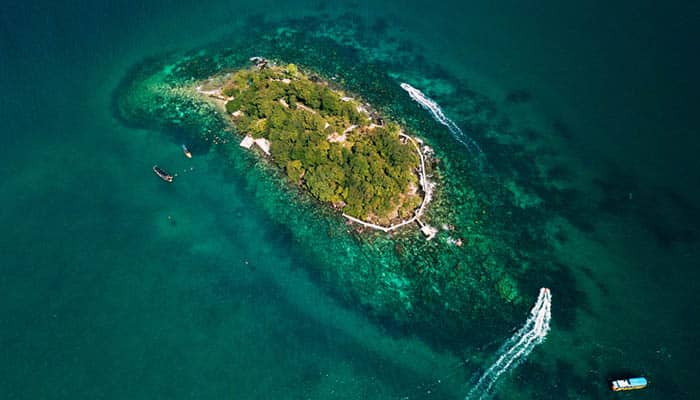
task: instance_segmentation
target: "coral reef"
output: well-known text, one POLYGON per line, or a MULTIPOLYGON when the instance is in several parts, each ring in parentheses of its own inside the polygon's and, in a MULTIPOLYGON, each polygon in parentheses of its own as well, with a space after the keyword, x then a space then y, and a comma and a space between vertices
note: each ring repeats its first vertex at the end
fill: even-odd
MULTIPOLYGON (((521 195, 522 179, 507 186, 502 181, 515 179, 509 171, 474 162, 453 138, 400 88, 398 78, 429 87, 439 81, 450 97, 461 98, 456 121, 488 152, 505 150, 492 138, 510 129, 488 99, 468 89, 468 85, 411 51, 405 50, 390 41, 359 41, 355 35, 343 35, 343 29, 356 32, 355 21, 304 18, 305 29, 298 29, 302 22, 294 20, 271 23, 257 20, 242 33, 206 48, 148 59, 132 69, 115 92, 114 112, 125 124, 162 131, 179 144, 185 137, 193 152, 217 151, 224 166, 257 200, 255 206, 264 210, 275 221, 286 228, 307 268, 338 298, 397 328, 410 327, 416 332, 430 332, 428 339, 448 345, 461 335, 488 335, 477 326, 507 326, 513 315, 521 315, 542 283, 531 278, 534 264, 546 284, 548 267, 547 250, 551 245, 547 234, 545 213, 535 194, 521 195), (379 112, 399 122, 410 133, 425 139, 436 155, 426 170, 438 187, 424 218, 430 225, 441 228, 433 241, 426 241, 416 229, 389 234, 358 229, 329 207, 321 207, 317 200, 297 188, 271 163, 250 154, 231 141, 233 128, 223 118, 219 109, 192 93, 191 86, 219 74, 232 72, 247 66, 249 57, 260 53, 281 65, 292 63, 307 71, 317 71, 320 76, 369 102, 379 112), (314 22, 318 29, 307 29, 314 22), (353 37, 352 43, 342 39, 353 37)), ((438 102, 444 97, 440 93, 430 92, 438 102)))

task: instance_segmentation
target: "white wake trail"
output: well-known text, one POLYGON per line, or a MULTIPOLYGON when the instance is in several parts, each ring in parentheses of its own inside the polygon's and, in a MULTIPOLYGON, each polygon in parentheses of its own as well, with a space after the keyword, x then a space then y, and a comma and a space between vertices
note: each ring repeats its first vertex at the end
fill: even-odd
POLYGON ((469 392, 465 400, 476 399, 488 399, 492 393, 493 387, 501 375, 525 360, 527 356, 531 353, 535 346, 543 342, 550 329, 551 313, 551 294, 548 288, 541 288, 536 302, 532 309, 528 318, 523 326, 501 346, 497 353, 498 358, 484 373, 473 388, 469 392))
POLYGON ((436 121, 446 126, 455 139, 461 143, 471 152, 475 151, 480 156, 484 155, 479 145, 459 128, 453 121, 446 117, 439 105, 419 90, 412 86, 406 83, 401 83, 400 85, 409 95, 412 99, 430 112, 436 121))

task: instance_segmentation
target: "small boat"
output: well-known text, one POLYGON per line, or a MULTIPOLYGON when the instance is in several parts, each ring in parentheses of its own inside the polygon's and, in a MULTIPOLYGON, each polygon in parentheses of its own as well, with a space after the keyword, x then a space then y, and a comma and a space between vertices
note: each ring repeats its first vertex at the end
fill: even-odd
POLYGON ((181 144, 183 145, 181 146, 184 154, 187 158, 192 158, 192 154, 186 146, 185 144, 181 144))
POLYGON ((160 177, 162 179, 167 182, 172 182, 173 180, 173 176, 168 173, 164 170, 156 165, 154 165, 153 168, 154 173, 160 177))
POLYGON ((612 391, 625 391, 642 389, 646 387, 648 383, 647 379, 643 377, 634 377, 636 378, 621 379, 612 381, 611 386, 612 391))

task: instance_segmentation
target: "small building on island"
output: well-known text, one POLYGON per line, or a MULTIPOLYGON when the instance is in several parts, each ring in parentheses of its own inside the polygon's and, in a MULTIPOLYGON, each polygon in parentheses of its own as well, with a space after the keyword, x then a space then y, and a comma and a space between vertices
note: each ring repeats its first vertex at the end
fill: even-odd
POLYGON ((240 142, 240 146, 249 149, 255 144, 258 147, 267 155, 270 155, 270 143, 267 139, 263 138, 254 139, 251 135, 246 135, 242 141, 240 142))
POLYGON ((242 141, 240 142, 240 146, 246 148, 246 149, 250 149, 251 147, 255 142, 255 141, 250 135, 246 135, 242 141))
POLYGON ((269 156, 271 154, 270 151, 270 143, 267 139, 263 138, 259 138, 254 140, 255 143, 265 154, 269 156))

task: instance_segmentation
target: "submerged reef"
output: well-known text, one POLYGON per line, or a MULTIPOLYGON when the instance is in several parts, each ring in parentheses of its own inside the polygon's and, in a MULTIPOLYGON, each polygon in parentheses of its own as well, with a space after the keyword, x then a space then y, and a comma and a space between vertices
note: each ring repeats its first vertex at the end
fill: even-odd
MULTIPOLYGON (((546 259, 547 251, 554 239, 541 202, 520 200, 512 194, 521 189, 524 178, 508 169, 522 166, 521 148, 508 160, 496 156, 514 148, 499 145, 495 133, 509 129, 488 99, 469 90, 465 84, 396 41, 371 42, 363 38, 350 18, 276 21, 252 20, 238 33, 208 47, 187 52, 166 54, 143 61, 129 72, 114 93, 114 114, 127 125, 161 131, 178 143, 187 142, 194 154, 217 152, 221 168, 256 199, 256 205, 287 233, 295 251, 315 278, 346 305, 360 308, 395 329, 409 329, 431 341, 459 349, 460 338, 469 336, 471 343, 492 338, 493 328, 506 331, 515 317, 525 314, 540 286, 549 285, 563 273, 546 259), (387 233, 352 224, 335 209, 320 202, 341 206, 358 217, 386 224, 406 217, 414 210, 421 198, 409 195, 417 180, 415 151, 398 139, 399 125, 408 135, 421 138, 432 154, 425 168, 436 189, 420 220, 438 229, 434 239, 427 241, 418 229, 401 229, 387 233), (489 157, 490 167, 474 157, 399 86, 407 81, 428 91, 432 86, 450 87, 451 96, 458 96, 462 105, 453 115, 489 157), (308 90, 306 80, 324 82, 318 93, 288 95, 281 83, 272 85, 274 104, 255 97, 261 91, 249 91, 262 72, 250 68, 250 56, 265 55, 273 66, 265 79, 282 80, 302 76, 300 90, 308 90), (343 150, 343 140, 370 147, 363 157, 372 158, 375 152, 383 155, 382 173, 372 173, 370 162, 362 182, 347 182, 358 175, 333 167, 333 148, 340 150, 340 160, 351 156, 351 149, 343 150), (244 135, 270 140, 272 158, 260 157, 238 145, 244 135), (375 140, 362 144, 376 118, 387 119, 375 140), (298 122, 298 103, 325 117, 298 122), (220 89, 221 102, 212 101, 205 95, 220 89), (372 104, 370 113, 357 113, 357 105, 372 104), (288 127, 299 122, 294 140, 290 140, 288 127), (317 125, 316 136, 308 133, 304 123, 317 125), (344 106, 340 94, 358 102, 344 106), (376 195, 353 199, 370 191, 376 195), (347 128, 358 124, 357 133, 347 128)), ((431 97, 440 102, 442 94, 432 90, 431 97)))

